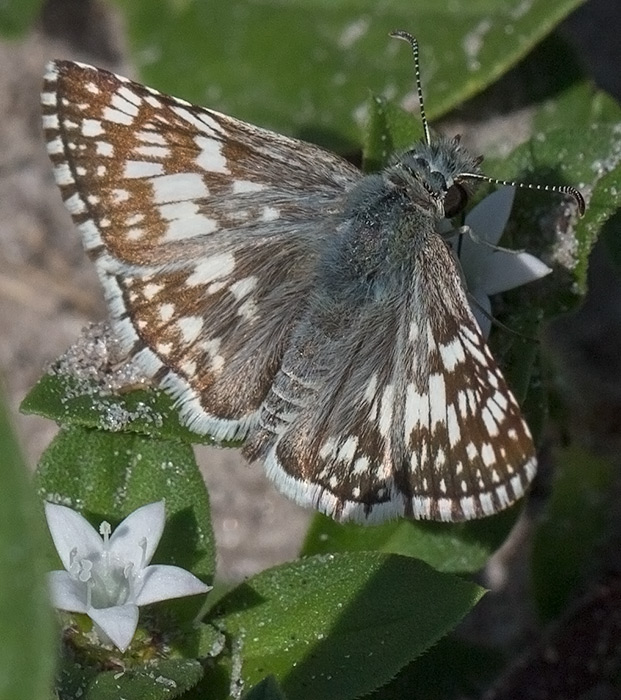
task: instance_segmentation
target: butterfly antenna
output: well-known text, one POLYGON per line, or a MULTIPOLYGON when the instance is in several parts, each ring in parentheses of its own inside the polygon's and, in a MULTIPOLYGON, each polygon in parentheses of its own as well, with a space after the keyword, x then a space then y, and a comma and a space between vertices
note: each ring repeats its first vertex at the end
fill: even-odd
POLYGON ((424 131, 425 141, 428 146, 431 141, 429 128, 425 112, 421 80, 418 42, 412 35, 407 32, 400 30, 390 32, 390 37, 401 39, 407 41, 410 45, 412 50, 414 62, 416 86, 419 104, 421 119, 424 131))
POLYGON ((580 216, 584 215, 586 206, 584 198, 581 192, 577 189, 568 185, 543 185, 511 181, 507 181, 489 177, 479 173, 462 173, 459 178, 481 180, 493 184, 508 186, 524 189, 570 194, 576 201, 580 216))

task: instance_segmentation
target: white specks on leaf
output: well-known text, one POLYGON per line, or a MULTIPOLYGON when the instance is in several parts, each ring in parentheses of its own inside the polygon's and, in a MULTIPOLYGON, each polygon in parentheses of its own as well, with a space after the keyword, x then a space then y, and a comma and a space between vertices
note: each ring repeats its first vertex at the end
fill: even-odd
POLYGON ((479 56, 485 36, 492 27, 492 23, 489 18, 485 18, 478 23, 472 30, 465 35, 462 44, 463 49, 466 57, 468 69, 471 71, 479 70, 480 66, 479 56))
POLYGON ((349 49, 366 34, 371 24, 371 18, 363 16, 346 25, 343 29, 337 40, 339 48, 344 49, 349 49))

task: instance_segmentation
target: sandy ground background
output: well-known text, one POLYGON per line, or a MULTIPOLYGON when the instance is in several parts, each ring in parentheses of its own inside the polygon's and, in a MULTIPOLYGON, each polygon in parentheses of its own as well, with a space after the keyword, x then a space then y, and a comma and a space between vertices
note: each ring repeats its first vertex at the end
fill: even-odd
MULTIPOLYGON (((40 375, 45 364, 63 352, 76 338, 85 324, 106 317, 100 287, 54 184, 41 133, 38 96, 44 64, 51 57, 71 58, 99 64, 130 76, 135 73, 125 57, 120 24, 104 5, 84 0, 49 0, 35 28, 21 41, 0 41, 0 377, 28 461, 33 465, 57 430, 50 421, 18 414, 18 404, 40 375)), ((198 448, 198 457, 211 492, 222 577, 236 580, 296 555, 311 514, 279 495, 257 467, 248 467, 234 451, 198 448)), ((590 440, 615 446, 621 423, 621 290, 618 278, 599 255, 590 298, 584 311, 572 320, 557 322, 554 337, 576 377, 583 421, 596 414, 601 417, 586 431, 590 440)), ((621 3, 617 0, 592 0, 565 22, 561 33, 575 45, 599 85, 621 98, 621 3)), ((515 114, 487 115, 483 121, 451 119, 451 131, 463 130, 469 143, 485 153, 485 143, 507 133, 528 134, 529 114, 522 110, 515 114)), ((514 540, 491 563, 485 580, 496 589, 516 585, 515 553, 521 550, 529 531, 527 519, 517 530, 514 540)), ((479 630, 485 638, 486 626, 479 630)))

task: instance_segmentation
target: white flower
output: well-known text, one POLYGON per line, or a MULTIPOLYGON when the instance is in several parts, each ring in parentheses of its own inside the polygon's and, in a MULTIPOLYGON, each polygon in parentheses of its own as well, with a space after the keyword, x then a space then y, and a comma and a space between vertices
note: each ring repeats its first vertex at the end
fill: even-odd
POLYGON ((498 248, 497 244, 507 223, 513 202, 515 189, 511 187, 504 187, 494 192, 481 201, 465 218, 465 223, 473 234, 464 233, 446 237, 447 242, 451 245, 460 263, 467 288, 474 301, 470 307, 485 336, 489 335, 491 308, 489 296, 526 284, 549 274, 552 270, 537 258, 529 253, 498 248))
POLYGON ((100 527, 101 536, 81 514, 67 507, 45 502, 45 510, 48 526, 65 571, 53 571, 48 574, 53 605, 62 610, 87 614, 95 624, 95 629, 103 642, 110 641, 123 652, 130 645, 138 623, 138 607, 162 600, 207 592, 210 588, 189 572, 179 567, 167 565, 148 565, 162 536, 165 520, 164 501, 159 501, 139 508, 124 519, 110 537, 111 527, 105 520, 100 527))

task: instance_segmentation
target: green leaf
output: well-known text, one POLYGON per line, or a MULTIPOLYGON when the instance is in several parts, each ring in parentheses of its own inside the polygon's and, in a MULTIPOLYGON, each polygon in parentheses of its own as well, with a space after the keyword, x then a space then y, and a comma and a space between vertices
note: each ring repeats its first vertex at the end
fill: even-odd
POLYGON ((462 700, 466 698, 483 697, 483 691, 502 670, 507 660, 497 651, 474 646, 455 638, 454 634, 441 640, 424 654, 406 667, 387 685, 369 696, 369 700, 403 700, 407 698, 411 700, 462 700))
POLYGON ((0 3, 0 34, 9 37, 16 37, 27 31, 32 25, 37 16, 38 16, 43 5, 43 0, 2 0, 0 3))
POLYGON ((571 598, 580 592, 580 587, 590 580, 597 579, 603 572, 596 571, 606 535, 609 530, 611 509, 614 504, 615 485, 618 475, 618 467, 610 461, 599 458, 575 446, 562 451, 556 459, 557 465, 552 494, 542 521, 537 529, 533 543, 532 568, 536 602, 543 620, 555 619, 563 612, 571 598))
POLYGON ((111 671, 100 673, 87 689, 83 697, 87 700, 118 700, 122 698, 126 700, 166 700, 179 697, 198 683, 203 674, 202 666, 198 661, 190 659, 170 659, 154 662, 143 667, 125 671, 111 671))
POLYGON ((621 229, 621 209, 605 222, 601 231, 600 237, 608 253, 611 262, 618 273, 621 274, 621 238, 618 233, 621 229))
MULTIPOLYGON (((621 168, 620 164, 615 164, 609 172, 603 174, 592 194, 584 224, 585 230, 584 236, 587 240, 595 238, 600 233, 613 262, 621 270, 621 243, 619 233, 619 222, 621 218, 621 168)), ((606 168, 611 167, 614 155, 602 161, 602 167, 606 168)), ((586 268, 581 274, 582 288, 586 289, 586 268)))
POLYGON ((318 556, 273 568, 250 579, 226 596, 220 603, 218 623, 230 634, 241 639, 242 675, 246 683, 255 684, 269 674, 274 674, 287 696, 297 699, 348 700, 386 684, 396 672, 447 633, 479 599, 484 590, 471 583, 436 571, 422 562, 405 557, 366 552, 318 556))
POLYGON ((80 665, 72 660, 61 656, 57 673, 55 690, 58 696, 59 700, 72 700, 85 697, 85 692, 98 673, 96 667, 84 667, 80 665))
POLYGON ((422 123, 397 105, 379 96, 370 95, 368 103, 369 116, 364 135, 363 152, 363 168, 366 173, 379 170, 387 165, 391 156, 411 146, 423 137, 422 123))
POLYGON ((545 133, 550 130, 561 128, 567 129, 586 128, 598 123, 609 123, 614 124, 621 121, 621 108, 615 99, 604 92, 597 89, 595 85, 585 79, 570 86, 554 99, 549 99, 543 104, 538 112, 534 121, 535 131, 545 133))
MULTIPOLYGON (((181 566, 209 583, 215 573, 215 545, 211 526, 208 496, 191 447, 183 443, 153 439, 129 433, 109 433, 75 426, 62 429, 42 456, 36 476, 38 491, 42 499, 69 505, 83 513, 96 528, 105 519, 114 525, 138 507, 165 498, 167 521, 163 536, 153 561, 181 566)), ((202 600, 190 603, 194 615, 202 600)))
POLYGON ((46 587, 43 548, 43 524, 39 510, 36 506, 26 468, 21 456, 3 401, 0 400, 0 472, 2 476, 0 491, 0 640, 0 697, 15 700, 28 700, 46 697, 51 686, 55 655, 54 632, 46 587))
POLYGON ((269 676, 256 685, 247 693, 243 696, 243 700, 286 700, 285 696, 281 690, 276 680, 273 676, 269 676))
POLYGON ((184 695, 184 700, 224 700, 228 698, 235 697, 231 692, 230 667, 230 659, 226 658, 218 659, 217 663, 211 662, 207 662, 204 666, 204 675, 197 685, 184 695))
POLYGON ((20 409, 23 413, 41 415, 64 425, 74 425, 116 432, 120 431, 135 432, 156 437, 182 440, 186 442, 212 444, 213 440, 208 436, 196 434, 180 423, 179 413, 170 397, 160 390, 137 390, 116 394, 103 392, 94 382, 61 373, 48 373, 42 377, 23 400, 20 409))
MULTIPOLYGON (((203 659, 212 659, 221 655, 225 649, 226 639, 222 632, 209 624, 199 623, 193 620, 191 624, 186 627, 183 643, 177 646, 179 651, 184 657, 203 659)), ((213 589, 207 599, 210 600, 213 594, 213 589)), ((201 610, 200 618, 203 616, 203 611, 201 610)))
POLYGON ((379 5, 375 0, 345 0, 339 3, 328 0, 267 0, 258 4, 237 0, 225 3, 206 3, 199 0, 135 2, 131 0, 118 0, 126 15, 130 44, 144 80, 157 88, 254 122, 327 145, 345 147, 358 140, 367 89, 399 101, 413 93, 413 67, 407 48, 386 35, 397 28, 411 30, 419 40, 427 110, 432 120, 492 83, 539 43, 582 0, 533 0, 526 5, 518 0, 456 0, 448 4, 431 0, 400 0, 379 5))
POLYGON ((555 205, 553 194, 519 191, 516 200, 516 216, 512 218, 513 231, 521 231, 520 243, 531 252, 540 253, 559 268, 547 281, 567 290, 562 296, 547 289, 546 298, 550 300, 546 310, 547 315, 555 315, 572 307, 585 292, 588 256, 602 226, 617 210, 621 201, 621 137, 615 124, 593 122, 588 129, 559 129, 537 134, 527 143, 520 147, 509 157, 488 174, 542 184, 572 184, 591 193, 585 216, 577 221, 574 228, 566 211, 555 205), (556 240, 550 240, 550 226, 556 227, 556 240), (574 294, 566 293, 570 287, 574 294))
POLYGON ((101 672, 94 667, 83 667, 72 661, 64 660, 58 675, 57 688, 59 700, 74 700, 79 697, 88 700, 118 700, 122 697, 126 700, 158 700, 178 697, 192 690, 202 680, 203 672, 201 664, 193 659, 172 659, 162 660, 158 659, 136 668, 101 672))
POLYGON ((514 523, 521 506, 518 505, 492 517, 460 524, 453 524, 405 520, 401 519, 375 526, 363 526, 355 524, 342 524, 318 513, 314 518, 304 543, 301 556, 339 552, 372 551, 404 555, 420 559, 441 571, 461 573, 478 571, 505 539, 514 523))

